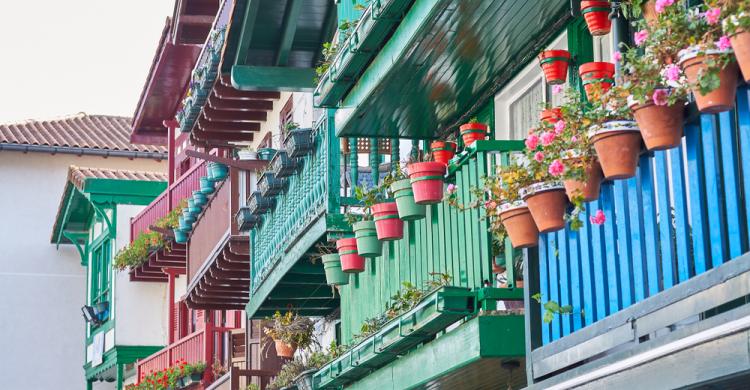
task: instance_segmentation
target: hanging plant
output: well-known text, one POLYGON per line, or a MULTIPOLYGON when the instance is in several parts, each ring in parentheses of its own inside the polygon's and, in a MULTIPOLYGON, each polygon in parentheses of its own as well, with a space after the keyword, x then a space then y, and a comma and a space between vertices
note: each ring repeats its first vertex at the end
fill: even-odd
MULTIPOLYGON (((746 0, 727 0, 722 3, 726 10, 722 13, 727 16, 723 22, 723 29, 726 36, 728 37, 736 58, 746 82, 750 82, 750 1, 746 0)), ((716 5, 711 0, 710 5, 716 5)))

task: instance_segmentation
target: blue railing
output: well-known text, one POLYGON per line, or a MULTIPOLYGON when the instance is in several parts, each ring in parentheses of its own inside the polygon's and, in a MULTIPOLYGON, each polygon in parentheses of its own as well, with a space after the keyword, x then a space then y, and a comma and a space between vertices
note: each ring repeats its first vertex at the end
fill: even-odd
POLYGON ((750 90, 744 86, 738 90, 737 110, 715 115, 697 115, 686 124, 683 147, 642 155, 635 179, 604 183, 599 200, 588 205, 585 215, 586 222, 579 232, 567 230, 543 235, 540 240, 538 270, 542 303, 550 300, 573 308, 571 315, 555 315, 551 324, 539 323, 543 345, 556 340, 655 294, 739 256, 748 251, 750 220, 750 90), (607 222, 600 226, 589 224, 587 219, 600 208, 607 216, 607 222))

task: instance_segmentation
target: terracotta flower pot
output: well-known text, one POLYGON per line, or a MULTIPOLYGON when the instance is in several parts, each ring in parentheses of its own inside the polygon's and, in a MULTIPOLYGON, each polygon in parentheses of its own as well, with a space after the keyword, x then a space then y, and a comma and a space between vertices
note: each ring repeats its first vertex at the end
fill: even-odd
POLYGON ((409 164, 407 168, 411 182, 415 201, 418 204, 436 204, 441 202, 443 197, 443 177, 446 172, 446 165, 438 162, 422 162, 409 164))
POLYGON ((434 161, 442 163, 448 165, 449 161, 454 157, 457 149, 457 146, 455 142, 447 141, 435 141, 431 143, 431 149, 434 161))
POLYGON ((501 221, 507 232, 513 247, 518 249, 522 248, 535 247, 538 243, 538 239, 539 231, 535 222, 524 200, 511 203, 507 203, 500 206, 503 210, 500 214, 501 221))
POLYGON ((401 239, 403 236, 403 221, 399 219, 398 211, 396 202, 389 202, 387 203, 381 203, 373 206, 373 213, 376 227, 377 237, 380 240, 385 241, 389 241, 401 239))
POLYGON ((293 345, 285 343, 281 340, 274 340, 276 352, 277 356, 290 359, 293 358, 297 348, 293 345))
POLYGON ((642 139, 639 129, 634 121, 612 121, 605 122, 601 128, 597 128, 589 133, 589 137, 592 141, 604 174, 606 180, 627 179, 635 175, 641 148, 642 139))
POLYGON ((426 206, 417 204, 415 203, 411 182, 408 178, 394 182, 391 186, 391 190, 396 201, 397 206, 400 219, 406 221, 418 220, 424 218, 426 214, 426 206))
MULTIPOLYGON (((738 74, 737 62, 731 62, 719 72, 720 86, 716 89, 704 95, 695 87, 692 91, 696 101, 699 111, 703 113, 718 113, 734 109, 736 93, 738 74)), ((698 55, 698 49, 695 47, 691 47, 680 52, 680 64, 687 79, 690 84, 695 84, 700 73, 706 71, 707 67, 705 60, 711 57, 723 53, 717 50, 707 50, 704 55, 698 55)))
POLYGON ((683 134, 684 108, 684 102, 679 102, 671 106, 661 106, 655 105, 651 100, 643 104, 639 104, 631 106, 631 110, 641 132, 642 137, 648 150, 660 150, 669 149, 680 145, 683 134))
MULTIPOLYGON (((584 168, 585 180, 568 179, 563 182, 568 197, 572 202, 575 196, 583 196, 583 202, 590 202, 599 198, 601 183, 603 179, 603 175, 601 166, 598 161, 594 160, 588 163, 584 168)), ((564 164, 573 163, 578 163, 580 158, 565 159, 564 164)))
POLYGON ((382 253, 382 245, 377 236, 376 229, 376 225, 374 221, 361 221, 353 223, 353 228, 357 244, 357 251, 359 255, 368 258, 372 258, 380 256, 382 253))
POLYGON ((521 195, 527 206, 540 233, 547 233, 562 230, 565 226, 565 221, 564 217, 568 202, 564 187, 561 183, 551 183, 544 182, 537 183, 523 189, 521 195))
POLYGON ((562 113, 560 108, 553 108, 549 109, 545 109, 540 112, 540 121, 546 124, 553 125, 558 121, 562 119, 562 113))
POLYGON ((650 24, 654 23, 658 17, 655 6, 655 0, 649 0, 641 5, 642 15, 649 25, 650 24))
POLYGON ((567 78, 567 73, 569 64, 571 57, 570 53, 566 50, 547 50, 540 53, 538 57, 540 65, 544 73, 547 83, 553 85, 566 83, 567 78))
POLYGON ((740 30, 731 36, 730 37, 730 42, 734 51, 736 58, 745 81, 750 83, 750 33, 744 30, 740 30))
POLYGON ((593 36, 605 35, 609 33, 611 28, 611 20, 608 18, 611 11, 610 1, 589 1, 585 0, 581 1, 580 8, 585 19, 590 32, 593 36))
POLYGON ((579 74, 582 80, 587 98, 591 100, 595 99, 594 91, 604 92, 610 89, 614 82, 615 64, 608 62, 587 62, 589 63, 582 64, 579 69, 579 74), (598 85, 599 89, 594 87, 598 85))
POLYGON ((340 258, 342 271, 348 273, 356 273, 363 272, 365 267, 365 258, 359 255, 357 251, 357 243, 356 238, 345 238, 343 239, 339 239, 336 243, 340 258))
POLYGON ((464 144, 467 147, 474 143, 477 140, 483 140, 486 138, 489 129, 487 125, 480 123, 468 123, 463 125, 459 128, 464 144))

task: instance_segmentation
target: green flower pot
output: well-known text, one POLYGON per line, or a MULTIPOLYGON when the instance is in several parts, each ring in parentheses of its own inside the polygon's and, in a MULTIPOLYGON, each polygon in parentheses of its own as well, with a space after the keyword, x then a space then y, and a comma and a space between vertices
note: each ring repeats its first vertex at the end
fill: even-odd
POLYGON ((182 218, 185 222, 193 224, 196 220, 196 215, 192 213, 189 209, 185 209, 184 211, 183 209, 183 214, 182 218))
POLYGON ((322 260, 324 267, 327 283, 327 284, 332 285, 345 285, 349 283, 349 274, 343 272, 341 268, 340 256, 337 252, 333 254, 322 255, 322 260))
POLYGON ((194 204, 197 206, 203 206, 207 204, 207 196, 199 190, 195 190, 194 192, 193 190, 193 196, 194 204))
POLYGON ((188 232, 180 229, 173 229, 175 237, 175 242, 178 243, 182 244, 187 242, 188 240, 188 232))
POLYGON ((209 162, 207 168, 210 173, 210 176, 213 181, 221 181, 225 179, 228 175, 228 168, 225 164, 214 162, 209 162))
POLYGON ((394 182, 391 186, 391 190, 397 204, 398 213, 401 220, 408 221, 418 220, 424 218, 426 214, 426 206, 422 205, 416 204, 414 198, 410 179, 404 179, 394 182))
POLYGON ((184 217, 180 217, 179 220, 179 229, 186 232, 190 232, 192 229, 192 223, 188 222, 184 220, 184 217))
POLYGON ((208 177, 201 177, 200 180, 200 190, 203 194, 207 195, 213 193, 215 190, 215 186, 214 188, 215 183, 208 177))
POLYGON ((380 256, 382 252, 382 243, 377 239, 376 226, 374 221, 361 221, 353 223, 353 228, 357 244, 358 255, 367 258, 372 258, 380 256))
POLYGON ((261 161, 262 160, 270 161, 276 153, 276 150, 272 148, 261 148, 257 150, 258 157, 261 161))

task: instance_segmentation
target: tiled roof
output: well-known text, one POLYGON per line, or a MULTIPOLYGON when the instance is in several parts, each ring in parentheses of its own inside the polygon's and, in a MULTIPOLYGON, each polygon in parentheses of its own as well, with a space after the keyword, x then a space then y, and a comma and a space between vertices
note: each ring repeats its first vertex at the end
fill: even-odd
POLYGON ((166 182, 168 179, 166 174, 158 172, 151 172, 124 170, 101 168, 90 168, 69 166, 68 179, 78 188, 82 190, 86 179, 103 179, 126 180, 149 181, 162 181, 166 182))
POLYGON ((167 149, 162 146, 135 144, 130 143, 130 118, 117 116, 99 115, 88 115, 84 113, 59 119, 38 121, 34 120, 8 124, 0 124, 0 144, 13 144, 55 147, 63 147, 106 150, 113 151, 166 153, 167 149))

